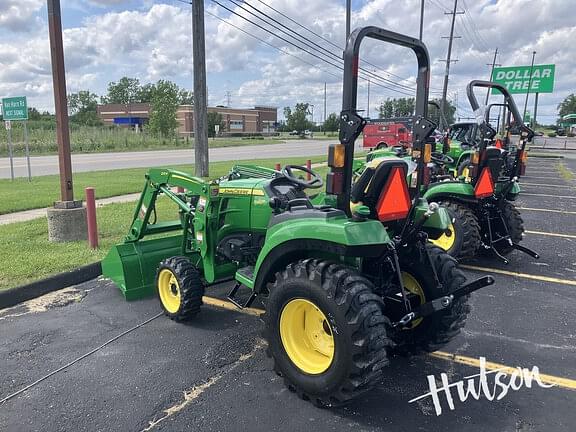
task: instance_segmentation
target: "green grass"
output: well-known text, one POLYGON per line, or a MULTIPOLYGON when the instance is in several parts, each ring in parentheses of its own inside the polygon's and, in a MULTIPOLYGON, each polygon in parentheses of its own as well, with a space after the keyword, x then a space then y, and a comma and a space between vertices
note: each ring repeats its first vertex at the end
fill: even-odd
POLYGON ((53 274, 74 269, 80 266, 98 261, 103 258, 112 245, 120 241, 128 231, 134 208, 134 202, 124 204, 112 204, 97 209, 100 237, 100 247, 97 251, 89 249, 86 241, 82 241, 66 243, 53 243, 48 241, 47 223, 45 218, 36 219, 31 221, 0 226, 0 290, 22 285, 53 274))
POLYGON ((568 168, 567 169, 563 163, 558 163, 557 168, 561 176, 564 180, 570 181, 574 179, 574 174, 568 168))
MULTIPOLYGON (((136 203, 121 203, 108 205, 97 208, 97 216, 100 246, 97 250, 89 249, 86 241, 81 241, 65 243, 53 243, 48 241, 48 232, 46 218, 41 218, 29 221, 4 225, 0 225, 0 290, 7 289, 18 286, 62 272, 95 262, 104 258, 111 246, 121 241, 127 234, 136 203)), ((160 198, 156 205, 158 221, 172 220, 177 213, 175 205, 168 199, 160 198)), ((327 167, 320 167, 315 169, 323 178, 327 171, 327 167)), ((227 172, 228 168, 233 163, 228 163, 228 167, 221 166, 217 168, 223 173, 227 172)), ((297 159, 287 159, 284 163, 302 163, 297 159)), ((271 161, 257 161, 262 165, 273 165, 271 161)), ((108 172, 108 179, 115 177, 108 172)), ((318 158, 313 162, 319 162, 323 158, 318 158)), ((138 189, 143 185, 139 184, 138 189)))
MULTIPOLYGON (((59 198, 59 177, 55 175, 34 177, 31 183, 24 178, 19 178, 13 181, 6 179, 0 179, 0 214, 3 214, 31 209, 47 207, 59 198)), ((76 198, 83 198, 85 187, 90 186, 95 188, 97 198, 102 198, 138 192, 142 190, 144 183, 144 178, 147 168, 139 168, 104 171, 98 171, 74 174, 74 186, 76 198)), ((225 175, 236 162, 232 161, 210 163, 210 178, 217 178, 225 175)), ((313 163, 321 162, 327 159, 324 155, 314 157, 297 157, 280 160, 281 164, 305 164, 306 159, 311 159, 313 163)), ((253 164, 272 167, 279 161, 276 159, 260 159, 241 161, 237 163, 253 164)), ((193 165, 178 165, 172 167, 186 172, 193 173, 193 165)))
MULTIPOLYGON (((96 127, 80 126, 70 123, 70 131, 71 149, 73 153, 123 152, 130 151, 163 149, 167 150, 172 149, 193 148, 194 140, 186 138, 162 138, 144 133, 137 134, 130 130, 122 128, 96 127)), ((29 141, 31 154, 38 155, 57 154, 56 132, 53 125, 49 124, 29 122, 29 141)), ((220 147, 254 145, 275 144, 283 143, 286 139, 273 137, 269 138, 259 137, 240 137, 236 138, 225 138, 209 139, 209 147, 220 147)), ((12 139, 15 156, 24 156, 25 148, 22 123, 13 122, 12 131, 12 139)), ((7 132, 4 128, 0 128, 0 153, 0 157, 8 157, 7 137, 7 132)))

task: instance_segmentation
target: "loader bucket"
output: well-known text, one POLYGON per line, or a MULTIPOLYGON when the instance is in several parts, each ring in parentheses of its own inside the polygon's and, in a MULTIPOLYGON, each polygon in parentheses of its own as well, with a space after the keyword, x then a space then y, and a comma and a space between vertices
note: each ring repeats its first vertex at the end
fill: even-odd
POLYGON ((181 254, 182 250, 182 235, 172 236, 119 244, 113 247, 102 262, 102 274, 116 283, 126 300, 135 300, 150 296, 155 293, 155 281, 156 271, 160 262, 164 259, 181 254))

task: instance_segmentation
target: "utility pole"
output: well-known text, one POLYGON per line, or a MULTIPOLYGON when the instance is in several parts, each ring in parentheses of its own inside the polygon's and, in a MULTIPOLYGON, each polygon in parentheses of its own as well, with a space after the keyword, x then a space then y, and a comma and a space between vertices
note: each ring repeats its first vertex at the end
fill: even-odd
POLYGON ((346 0, 346 42, 350 34, 351 16, 351 0, 346 0))
POLYGON ((419 40, 422 41, 423 35, 423 30, 424 12, 424 8, 425 0, 421 0, 420 20, 419 35, 419 40))
MULTIPOLYGON (((455 19, 457 14, 463 14, 463 11, 457 12, 457 4, 458 0, 454 0, 454 5, 453 12, 447 12, 444 14, 451 14, 452 16, 451 27, 449 39, 444 78, 442 97, 440 105, 440 109, 442 113, 445 113, 445 109, 449 76, 451 59, 452 43, 453 45, 454 33, 455 19)), ((442 129, 448 125, 443 125, 442 129)))
POLYGON ((56 120, 57 129, 56 134, 58 148, 59 162, 60 180, 61 202, 70 202, 74 201, 72 174, 68 111, 67 106, 66 83, 65 76, 64 55, 62 35, 60 0, 48 0, 47 4, 51 58, 56 120))
POLYGON ((527 106, 528 100, 531 87, 533 70, 534 62, 536 51, 532 51, 532 58, 530 70, 529 82, 528 89, 526 95, 524 107, 523 114, 522 122, 524 122, 525 114, 526 116, 527 106))
MULTIPOLYGON (((494 53, 493 62, 490 64, 486 64, 489 66, 491 66, 490 75, 488 80, 491 81, 492 79, 493 71, 495 66, 501 66, 500 64, 496 64, 496 61, 498 52, 498 48, 496 48, 494 53)), ((485 101, 485 105, 489 104, 488 103, 490 93, 491 89, 488 89, 487 92, 485 101)))
POLYGON ((367 97, 367 118, 370 118, 370 84, 371 82, 369 77, 368 80, 367 97))
POLYGON ((537 126, 537 122, 536 118, 537 114, 537 108, 538 104, 539 92, 535 93, 534 112, 533 116, 532 117, 532 127, 533 129, 537 126))
MULTIPOLYGON (((326 121, 327 115, 327 85, 325 81, 324 86, 324 119, 323 117, 324 122, 323 124, 324 126, 326 121)), ((324 129, 324 133, 326 132, 324 129)))
POLYGON ((82 200, 74 201, 69 128, 65 73, 64 53, 62 31, 60 0, 47 0, 48 23, 55 107, 56 127, 56 136, 58 147, 61 201, 54 202, 54 206, 47 209, 48 234, 49 241, 63 242, 87 239, 86 209, 82 205, 82 200))
POLYGON ((204 4, 203 0, 195 0, 191 2, 192 6, 192 28, 193 50, 194 82, 194 127, 195 149, 195 175, 198 177, 207 177, 209 173, 208 140, 207 105, 206 69, 205 60, 205 37, 204 14, 204 4))

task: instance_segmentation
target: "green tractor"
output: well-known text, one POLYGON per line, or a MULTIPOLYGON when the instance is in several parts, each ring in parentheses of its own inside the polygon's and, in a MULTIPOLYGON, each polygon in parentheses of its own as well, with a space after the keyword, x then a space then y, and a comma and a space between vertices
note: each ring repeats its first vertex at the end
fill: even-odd
MULTIPOLYGON (((326 189, 335 204, 314 206, 304 191, 322 187, 323 179, 306 167, 286 166, 280 171, 251 166, 236 166, 226 177, 209 182, 172 169, 150 169, 125 242, 114 247, 103 261, 103 273, 116 283, 127 300, 157 294, 166 315, 177 321, 191 320, 200 312, 206 287, 233 278, 236 283, 228 296, 240 307, 249 307, 257 297, 264 305, 264 333, 275 370, 298 395, 322 407, 346 402, 379 384, 390 355, 398 352, 409 354, 438 349, 457 335, 469 311, 468 294, 495 281, 489 276, 468 282, 452 257, 427 242, 427 235, 420 230, 424 224, 443 233, 447 227, 445 212, 418 196, 419 187, 409 188, 406 179, 406 162, 397 159, 380 164, 364 192, 368 203, 352 211, 350 207, 354 145, 366 121, 356 112, 358 54, 361 41, 367 37, 408 47, 416 53, 419 62, 417 104, 424 113, 428 87, 429 59, 426 47, 419 40, 374 27, 356 29, 349 37, 345 53, 344 89, 339 144, 330 145, 326 189), (155 207, 160 196, 176 204, 180 214, 171 222, 157 222, 155 207), (241 286, 249 288, 248 299, 240 304, 235 297, 241 286), (375 211, 386 223, 368 216, 375 211), (310 174, 310 180, 301 179, 297 172, 310 174), (185 192, 173 192, 174 187, 184 188, 185 192)), ((417 121, 423 133, 415 134, 414 147, 421 150, 429 130, 426 118, 417 121)))
POLYGON ((522 123, 520 115, 514 100, 506 88, 499 84, 485 81, 471 81, 467 87, 467 94, 472 107, 478 118, 479 139, 466 167, 468 176, 461 176, 454 180, 443 179, 430 185, 423 195, 426 199, 437 201, 447 208, 453 220, 453 239, 440 238, 441 246, 451 254, 462 259, 475 257, 479 251, 490 251, 505 264, 509 262, 505 256, 514 250, 519 250, 535 258, 539 258, 538 253, 518 244, 522 239, 524 230, 522 218, 512 202, 516 199, 520 191, 518 180, 525 173, 527 158, 527 145, 534 136, 534 132, 522 123), (519 135, 519 142, 515 149, 511 162, 507 151, 492 145, 497 132, 490 127, 487 117, 482 113, 474 92, 475 87, 497 89, 504 97, 505 103, 514 119, 519 135), (451 248, 458 253, 452 253, 451 248))

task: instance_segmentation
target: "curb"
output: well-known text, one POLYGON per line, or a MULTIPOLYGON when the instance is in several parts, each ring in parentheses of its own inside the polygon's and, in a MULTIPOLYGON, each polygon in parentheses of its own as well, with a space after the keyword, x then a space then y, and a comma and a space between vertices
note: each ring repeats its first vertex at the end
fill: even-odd
POLYGON ((549 154, 537 153, 527 156, 530 158, 534 158, 534 159, 538 158, 545 159, 564 159, 564 157, 563 155, 553 154, 549 154))
POLYGON ((102 274, 101 263, 100 261, 84 266, 83 266, 70 271, 57 274, 31 283, 6 290, 0 291, 0 309, 11 307, 28 300, 39 297, 45 294, 85 282, 95 278, 102 274))

